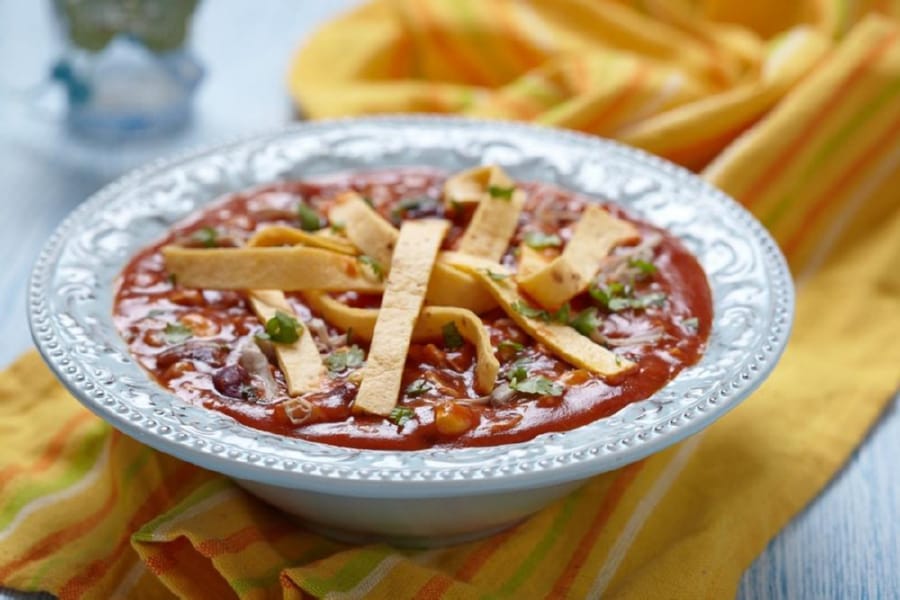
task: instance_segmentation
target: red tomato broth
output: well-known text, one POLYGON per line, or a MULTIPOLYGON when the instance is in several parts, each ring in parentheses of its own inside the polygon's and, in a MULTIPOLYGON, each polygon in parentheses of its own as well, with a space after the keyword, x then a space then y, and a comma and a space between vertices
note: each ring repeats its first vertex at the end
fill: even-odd
MULTIPOLYGON (((403 388, 422 377, 432 387, 415 398, 401 393, 399 406, 409 406, 416 414, 401 426, 383 417, 350 414, 357 386, 349 379, 354 370, 324 376, 322 390, 302 396, 314 405, 317 422, 293 425, 278 405, 288 397, 280 369, 270 367, 279 388, 276 398, 239 398, 222 395, 212 382, 216 372, 237 362, 240 344, 263 330, 242 292, 186 289, 170 281, 160 250, 169 243, 197 245, 197 231, 214 227, 217 245, 242 246, 258 228, 274 224, 297 225, 296 208, 301 199, 324 215, 335 194, 352 188, 367 197, 381 214, 398 224, 396 206, 404 198, 426 196, 434 200, 406 213, 409 218, 448 217, 439 198, 445 173, 423 168, 406 168, 275 184, 226 197, 176 226, 165 239, 137 254, 120 276, 114 311, 116 325, 140 364, 162 385, 189 402, 228 414, 248 426, 275 433, 348 447, 409 450, 440 446, 483 446, 525 441, 545 432, 569 430, 614 413, 629 404, 651 396, 683 368, 698 361, 708 336, 712 317, 711 295, 704 273, 694 257, 672 235, 627 215, 619 206, 604 205, 613 215, 635 223, 643 236, 655 232, 663 236, 652 258, 657 271, 644 282, 635 283, 635 290, 666 293, 665 306, 607 314, 601 309, 603 336, 627 337, 661 327, 667 335, 654 343, 627 347, 617 352, 638 364, 635 370, 608 381, 562 361, 522 331, 500 308, 481 315, 495 348, 506 339, 525 345, 516 356, 499 350, 501 366, 497 384, 504 382, 516 359, 530 360, 529 376, 540 375, 566 386, 562 396, 519 395, 507 406, 461 404, 439 410, 455 410, 473 426, 461 435, 443 435, 436 426, 434 412, 449 400, 479 397, 473 388, 475 351, 468 342, 456 350, 443 349, 441 340, 411 345, 403 375, 403 388), (167 323, 189 323, 194 335, 180 344, 163 333, 167 323), (685 319, 696 319, 696 327, 686 328, 685 319)), ((514 251, 527 231, 554 233, 567 242, 580 212, 591 199, 544 184, 521 183, 528 197, 504 264, 515 267, 514 251)), ((352 306, 377 307, 381 297, 350 292, 333 294, 352 306)), ((465 228, 466 216, 456 216, 443 248, 452 250, 465 228)), ((314 316, 297 294, 287 294, 289 302, 303 322, 314 316)), ((572 315, 592 303, 586 293, 572 301, 572 315)), ((560 250, 552 248, 542 251, 550 258, 560 250)), ((343 333, 328 325, 328 332, 336 336, 343 333)), ((366 350, 368 345, 353 341, 366 350)))

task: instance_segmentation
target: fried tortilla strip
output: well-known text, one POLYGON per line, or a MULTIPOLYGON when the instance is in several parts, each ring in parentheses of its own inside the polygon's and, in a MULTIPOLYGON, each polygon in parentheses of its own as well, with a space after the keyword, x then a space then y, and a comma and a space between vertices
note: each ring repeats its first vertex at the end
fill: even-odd
MULTIPOLYGON (((442 327, 453 321, 461 336, 476 347, 475 389, 480 393, 487 394, 493 390, 499 368, 499 363, 494 355, 489 335, 480 318, 472 311, 456 307, 434 306, 425 306, 419 315, 412 336, 412 341, 419 342, 443 338, 442 327)), ((351 307, 326 294, 319 292, 304 292, 303 296, 309 306, 331 324, 343 330, 352 330, 354 338, 371 341, 379 309, 351 307)))
POLYGON ((387 268, 391 262, 397 240, 398 232, 389 222, 382 217, 358 194, 354 192, 347 192, 340 195, 329 211, 329 220, 333 223, 340 223, 344 234, 362 253, 369 256, 387 268))
MULTIPOLYGON (((279 365, 285 378, 289 394, 294 396, 317 389, 324 370, 323 362, 308 327, 304 326, 297 341, 291 344, 273 343, 279 365)), ((283 292, 275 290, 257 290, 249 292, 250 305, 262 324, 273 318, 278 310, 299 320, 285 298, 283 292)))
POLYGON ((549 348, 559 357, 575 366, 583 368, 604 377, 613 376, 630 370, 636 367, 635 363, 620 357, 567 325, 525 316, 514 308, 519 303, 527 303, 518 293, 510 271, 498 263, 457 253, 442 253, 443 260, 478 277, 489 289, 508 316, 534 338, 549 348))
POLYGON ((187 287, 210 289, 254 289, 292 291, 305 290, 378 292, 384 289, 383 282, 369 274, 359 263, 357 258, 322 249, 301 246, 287 247, 260 247, 193 249, 174 246, 168 246, 162 249, 168 271, 173 274, 179 283, 187 287))
POLYGON ((523 243, 518 246, 519 253, 517 267, 516 278, 520 280, 529 276, 539 271, 547 265, 550 261, 539 251, 523 243))
MULTIPOLYGON (((341 222, 347 239, 363 253, 371 257, 386 270, 390 268, 394 247, 397 241, 398 231, 369 205, 357 193, 349 192, 340 197, 335 205, 329 212, 329 219, 333 222, 341 222)), ((476 279, 465 273, 439 263, 434 268, 426 296, 426 303, 433 305, 441 305, 462 307, 480 313, 495 307, 496 303, 476 279)))
POLYGON ((248 246, 261 247, 269 247, 301 245, 319 248, 348 255, 358 255, 356 248, 350 243, 340 239, 307 232, 296 228, 282 225, 273 225, 258 230, 248 241, 248 246))
POLYGON ((428 283, 441 243, 449 228, 449 222, 442 220, 418 220, 405 222, 401 227, 394 254, 392 268, 387 280, 381 306, 379 310, 366 363, 362 370, 362 380, 353 407, 353 411, 388 416, 396 405, 400 389, 403 369, 416 321, 422 307, 428 283))
POLYGON ((458 252, 480 257, 495 261, 499 261, 507 250, 510 240, 515 232, 525 196, 521 190, 512 187, 492 189, 485 191, 457 247, 458 252))
POLYGON ((514 183, 500 167, 493 165, 472 168, 458 173, 447 179, 443 188, 444 203, 448 210, 454 209, 456 205, 474 205, 480 203, 484 193, 491 186, 502 188, 514 187, 514 183))
POLYGON ((519 279, 519 285, 542 306, 549 309, 555 309, 587 289, 600 268, 602 261, 616 245, 635 240, 639 235, 637 229, 630 223, 614 217, 598 205, 590 205, 585 210, 575 227, 573 235, 559 256, 542 269, 526 277, 519 279))

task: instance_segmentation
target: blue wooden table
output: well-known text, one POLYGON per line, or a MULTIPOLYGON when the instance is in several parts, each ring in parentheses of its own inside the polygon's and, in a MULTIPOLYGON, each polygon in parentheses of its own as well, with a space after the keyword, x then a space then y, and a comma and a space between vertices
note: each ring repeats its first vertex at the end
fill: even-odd
MULTIPOLYGON (((51 25, 50 3, 0 0, 0 261, 0 368, 31 346, 26 323, 25 302, 28 274, 41 246, 61 219, 85 198, 119 174, 154 157, 194 145, 210 143, 244 133, 273 128, 292 120, 292 110, 284 91, 284 77, 288 60, 298 42, 320 23, 359 0, 269 0, 262 2, 219 0, 201 5, 194 28, 195 50, 209 71, 197 99, 197 116, 191 128, 173 139, 130 146, 91 146, 72 140, 52 117, 52 103, 36 111, 25 95, 43 80, 58 50, 51 25)), ((746 573, 740 585, 739 598, 819 599, 824 598, 900 598, 900 425, 896 400, 842 472, 771 544, 746 573)))

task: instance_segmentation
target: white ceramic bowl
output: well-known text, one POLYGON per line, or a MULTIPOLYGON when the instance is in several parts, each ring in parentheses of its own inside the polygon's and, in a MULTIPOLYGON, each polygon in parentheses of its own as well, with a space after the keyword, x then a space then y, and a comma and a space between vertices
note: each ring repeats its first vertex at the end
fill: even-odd
POLYGON ((79 401, 123 432, 159 450, 234 478, 251 492, 332 535, 348 539, 384 539, 398 544, 435 545, 476 537, 513 524, 597 474, 643 458, 703 429, 743 399, 765 379, 784 349, 793 315, 793 287, 783 257, 763 227, 735 202, 685 170, 637 150, 591 136, 528 125, 432 117, 388 117, 298 124, 288 129, 154 163, 107 186, 78 208, 55 232, 36 263, 31 281, 29 309, 33 338, 48 364, 79 401), (614 415, 568 432, 545 434, 527 442, 485 448, 441 449, 407 452, 355 450, 273 435, 249 428, 217 412, 190 405, 157 385, 131 358, 112 321, 113 280, 136 251, 160 238, 173 224, 220 195, 276 180, 354 170, 407 165, 427 165, 453 171, 488 162, 500 164, 517 180, 540 180, 623 204, 632 214, 677 234, 705 268, 713 294, 714 320, 705 355, 652 397, 630 405, 614 415))

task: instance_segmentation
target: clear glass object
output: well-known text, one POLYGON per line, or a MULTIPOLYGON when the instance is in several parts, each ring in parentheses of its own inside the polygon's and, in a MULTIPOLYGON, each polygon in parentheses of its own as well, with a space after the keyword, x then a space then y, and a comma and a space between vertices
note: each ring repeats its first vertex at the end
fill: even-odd
POLYGON ((64 46, 63 54, 50 71, 52 79, 63 86, 67 100, 66 120, 71 130, 88 137, 112 140, 152 136, 175 131, 184 127, 190 119, 194 94, 203 76, 203 68, 189 50, 189 31, 197 0, 55 0, 55 9, 64 46))

